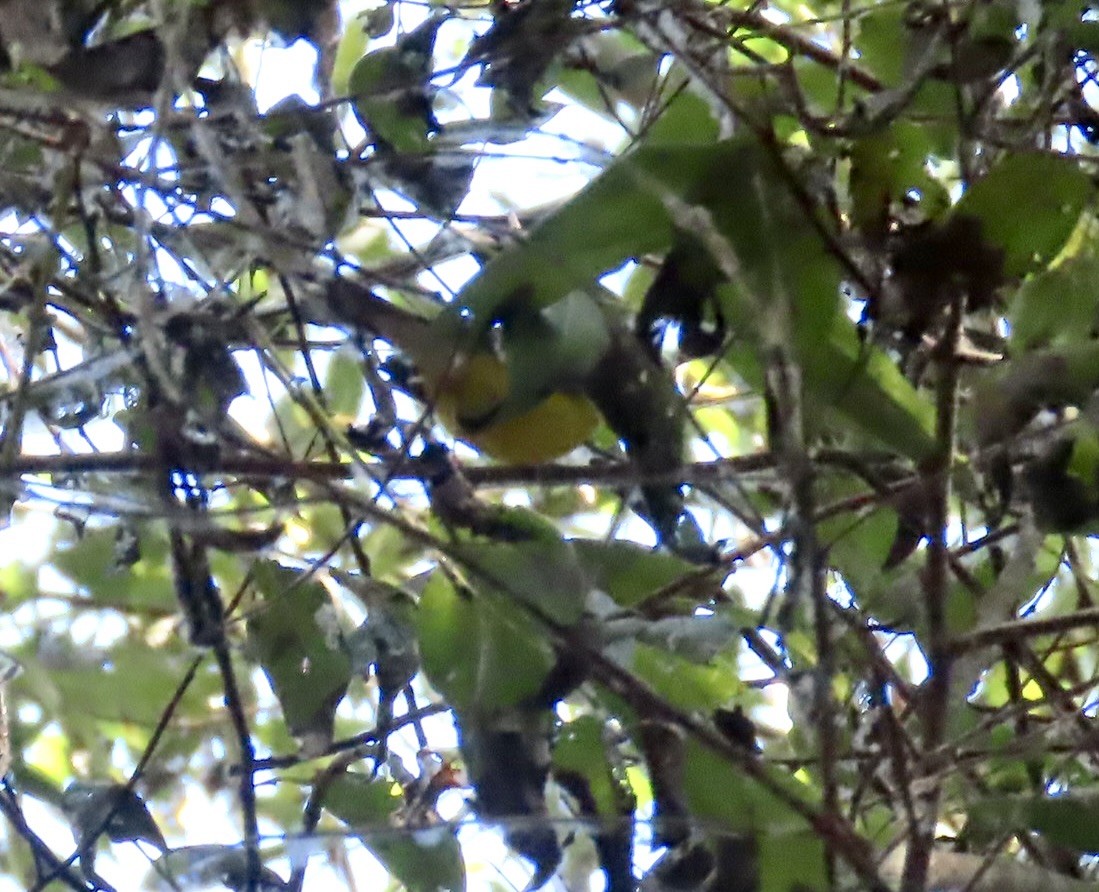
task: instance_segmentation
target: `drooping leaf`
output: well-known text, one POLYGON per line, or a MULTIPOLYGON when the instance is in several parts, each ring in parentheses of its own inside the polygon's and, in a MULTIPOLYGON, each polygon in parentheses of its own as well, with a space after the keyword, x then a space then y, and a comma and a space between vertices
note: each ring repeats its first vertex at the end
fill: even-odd
POLYGON ((537 612, 567 626, 573 624, 581 615, 589 588, 589 584, 573 552, 570 541, 557 540, 524 542, 472 541, 463 543, 457 548, 458 552, 498 583, 504 599, 515 597, 530 604, 537 612))
MULTIPOLYGON (((690 563, 676 556, 658 552, 623 541, 600 542, 588 539, 576 539, 570 543, 593 587, 606 593, 623 608, 631 608, 683 578, 694 569, 690 563)), ((708 583, 701 579, 697 586, 687 586, 678 595, 688 598, 693 594, 700 600, 708 600, 701 592, 708 583)))
MULTIPOLYGON (((844 512, 823 520, 818 525, 821 544, 827 549, 828 563, 841 572, 856 597, 860 598, 864 585, 870 585, 880 576, 898 536, 901 519, 896 505, 883 498, 880 502, 858 512, 844 512)), ((851 479, 831 477, 819 482, 820 499, 830 502, 867 492, 868 484, 851 479)))
POLYGON ((166 561, 168 549, 165 537, 146 529, 139 538, 138 549, 142 559, 138 564, 119 566, 113 533, 108 530, 88 530, 80 539, 58 541, 54 565, 76 585, 89 593, 91 599, 101 598, 106 603, 127 603, 149 609, 174 609, 176 602, 169 569, 166 561))
POLYGON ((288 726, 307 751, 318 752, 331 743, 336 709, 346 692, 350 679, 350 660, 345 650, 336 614, 323 587, 316 581, 302 580, 296 571, 272 562, 261 562, 254 569, 255 586, 263 601, 247 622, 249 652, 261 666, 278 699, 288 726))
POLYGON ((622 816, 624 804, 633 798, 607 761, 604 739, 605 724, 593 715, 579 717, 565 725, 556 736, 553 752, 554 772, 567 771, 583 775, 595 810, 594 814, 616 820, 622 816))
MULTIPOLYGON (((796 812, 752 779, 729 769, 723 761, 696 743, 688 742, 684 769, 684 788, 692 816, 708 821, 710 829, 746 834, 755 840, 758 850, 761 889, 787 892, 796 888, 823 890, 829 888, 824 845, 796 812), (798 848, 796 856, 789 851, 792 844, 798 848)), ((784 785, 788 791, 799 797, 812 798, 809 786, 800 786, 788 777, 773 773, 772 779, 784 785)))
MULTIPOLYGON (((143 640, 123 639, 104 654, 93 648, 75 647, 67 654, 62 641, 55 644, 45 666, 32 665, 47 671, 35 671, 26 682, 35 686, 39 694, 52 698, 60 696, 71 705, 69 715, 74 722, 83 717, 106 721, 155 723, 164 708, 164 690, 176 682, 191 657, 182 639, 151 651, 143 640)), ((216 678, 204 672, 188 692, 185 702, 191 709, 199 709, 202 699, 212 696, 218 689, 216 678)))
MULTIPOLYGON (((201 892, 216 883, 235 892, 244 892, 248 887, 248 860, 246 851, 238 846, 208 844, 183 847, 166 851, 153 865, 156 876, 175 892, 201 892)), ((255 892, 284 892, 287 886, 275 871, 261 864, 255 892)))
MULTIPOLYGON (((602 31, 584 37, 577 41, 577 47, 583 54, 584 65, 566 67, 559 75, 559 89, 572 99, 597 114, 610 118, 618 111, 613 104, 608 103, 608 97, 620 103, 625 103, 639 112, 659 86, 659 56, 624 32, 602 31)), ((709 140, 716 137, 716 132, 702 135, 702 139, 709 140)))
POLYGON ((903 201, 914 193, 918 195, 920 209, 926 218, 933 218, 946 209, 949 201, 945 187, 926 172, 930 147, 924 129, 910 122, 898 121, 893 126, 856 140, 851 151, 850 189, 852 206, 852 222, 870 238, 884 238, 890 218, 903 201))
POLYGON ((1030 277, 1016 292, 1008 309, 1011 326, 1011 342, 1017 350, 1027 350, 1092 339, 1099 328, 1099 258, 1081 255, 1069 258, 1054 268, 1030 277))
POLYGON ((418 628, 423 670, 433 685, 460 711, 486 706, 496 709, 505 709, 523 702, 538 692, 554 662, 552 649, 521 610, 505 610, 495 601, 460 591, 441 573, 435 573, 427 584, 420 601, 416 622, 418 628))
POLYGON ((396 879, 410 892, 462 892, 465 888, 465 866, 457 841, 451 830, 445 827, 420 829, 410 832, 399 830, 395 819, 403 801, 396 786, 390 781, 372 778, 362 774, 347 772, 334 779, 326 789, 324 800, 325 807, 348 826, 396 879))
POLYGON ((987 827, 1004 830, 1021 824, 1046 836, 1050 841, 1081 852, 1099 852, 1099 803, 1094 795, 1083 792, 1078 794, 1066 794, 1054 796, 1018 796, 1012 797, 994 796, 974 805, 975 818, 987 827))
POLYGON ((593 829, 594 841, 606 880, 608 892, 625 892, 635 886, 632 868, 632 828, 629 820, 636 806, 635 797, 626 784, 621 772, 615 770, 608 760, 604 738, 605 726, 597 717, 589 715, 580 717, 566 725, 557 736, 552 754, 554 779, 571 794, 577 802, 581 815, 597 821, 593 829))
POLYGON ((496 319, 501 308, 519 292, 531 307, 540 308, 554 303, 572 291, 589 286, 596 277, 620 265, 624 260, 651 251, 659 251, 671 243, 672 229, 666 209, 655 190, 644 186, 651 178, 677 194, 690 195, 698 184, 735 160, 733 143, 702 146, 641 148, 613 163, 578 195, 536 226, 524 245, 498 254, 460 293, 458 303, 479 320, 496 319))
POLYGON ((98 835, 106 835, 112 842, 147 841, 163 852, 167 848, 163 835, 144 802, 137 793, 122 784, 112 783, 93 783, 74 781, 65 789, 61 799, 62 809, 72 822, 74 833, 82 848, 92 846, 98 835))
POLYGON ((859 20, 859 47, 862 63, 889 87, 899 87, 911 67, 914 55, 919 49, 913 45, 917 40, 905 25, 905 11, 899 7, 886 4, 875 7, 859 20))
POLYGON ((760 892, 788 892, 792 890, 825 890, 831 887, 827 866, 825 845, 819 835, 807 829, 785 832, 781 831, 761 834, 757 839, 757 860, 760 877, 760 892))
POLYGON ((981 221, 985 238, 1005 251, 1005 271, 1011 276, 1022 276, 1047 266, 1062 249, 1075 228, 1082 212, 1094 199, 1094 190, 1089 176, 1070 159, 1050 154, 1021 153, 1008 156, 966 192, 955 207, 953 214, 973 216, 981 221), (1026 214, 1017 213, 1021 199, 1026 202, 1026 214))
POLYGON ((348 94, 350 88, 349 81, 351 72, 354 66, 365 54, 370 39, 380 37, 389 32, 394 24, 393 8, 390 3, 363 14, 349 23, 340 40, 335 55, 330 82, 332 90, 338 95, 348 94), (387 21, 377 21, 379 12, 384 16, 388 12, 387 21))
POLYGON ((707 710, 731 700, 741 690, 741 683, 732 668, 735 664, 736 641, 730 641, 722 653, 707 664, 700 664, 648 644, 638 643, 633 649, 633 669, 647 684, 676 705, 686 710, 707 710))

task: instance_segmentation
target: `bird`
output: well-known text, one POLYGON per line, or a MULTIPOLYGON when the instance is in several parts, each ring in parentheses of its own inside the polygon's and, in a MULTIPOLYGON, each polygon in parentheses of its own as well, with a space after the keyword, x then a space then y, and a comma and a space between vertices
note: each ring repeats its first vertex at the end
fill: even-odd
POLYGON ((680 485, 666 479, 682 461, 684 434, 689 416, 687 403, 664 367, 629 326, 617 302, 597 288, 574 291, 546 307, 537 307, 521 289, 497 303, 490 318, 477 318, 449 306, 430 320, 378 297, 364 285, 344 276, 331 280, 325 294, 329 312, 345 324, 364 329, 394 345, 414 363, 424 397, 445 429, 491 458, 511 464, 538 464, 561 457, 589 440, 603 421, 621 442, 641 481, 641 512, 663 545, 692 562, 710 562, 714 554, 685 503, 680 485))
MULTIPOLYGON (((583 381, 570 372, 554 384, 541 373, 529 381, 525 367, 532 357, 513 343, 511 352, 489 335, 476 335, 425 317, 380 298, 365 287, 341 277, 328 288, 328 303, 340 320, 366 330, 394 345, 415 366, 415 384, 404 374, 406 389, 418 389, 444 427, 456 437, 497 461, 514 464, 539 463, 561 457, 588 440, 601 420, 599 411, 583 391, 583 381)), ((521 331, 523 344, 539 335, 548 335, 547 343, 555 343, 553 318, 542 315, 510 323, 511 334, 521 331)))

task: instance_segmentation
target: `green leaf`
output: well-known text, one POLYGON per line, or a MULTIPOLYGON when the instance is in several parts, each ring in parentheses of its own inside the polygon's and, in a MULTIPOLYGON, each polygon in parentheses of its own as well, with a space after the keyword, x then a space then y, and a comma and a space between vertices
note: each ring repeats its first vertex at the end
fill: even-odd
MULTIPOLYGON (((66 721, 75 721, 83 715, 98 719, 153 724, 164 709, 168 691, 177 683, 190 657, 187 649, 180 640, 151 650, 144 640, 126 638, 115 644, 107 654, 82 654, 75 646, 71 655, 74 665, 51 666, 48 672, 32 661, 26 682, 38 695, 63 706, 66 721), (95 662, 95 672, 89 672, 87 661, 89 657, 95 662)), ((200 711, 203 700, 217 693, 218 687, 214 676, 203 673, 187 692, 186 703, 192 710, 200 711)))
POLYGON ((493 528, 492 538, 470 538, 453 545, 454 553, 461 556, 477 583, 501 601, 500 606, 507 610, 510 602, 516 598, 532 606, 538 615, 547 616, 564 625, 571 625, 578 620, 585 606, 591 583, 575 552, 573 542, 562 539, 555 525, 536 512, 520 507, 488 505, 486 509, 484 522, 493 528))
POLYGON ((945 601, 945 607, 944 611, 947 629, 952 634, 960 634, 973 630, 976 626, 980 618, 979 609, 979 599, 971 590, 961 583, 955 583, 949 587, 945 601))
POLYGON ((1099 54, 1099 22, 1094 20, 1080 21, 1079 16, 1080 12, 1069 5, 1056 12, 1050 11, 1044 15, 1058 15, 1065 18, 1063 34, 1067 44, 1076 49, 1084 50, 1093 55, 1099 54))
POLYGON ((432 685, 459 711, 482 709, 500 710, 517 705, 536 694, 554 662, 552 649, 520 610, 504 610, 495 600, 459 591, 443 573, 437 572, 430 579, 422 595, 416 615, 422 667, 432 685))
MULTIPOLYGON (((823 520, 817 525, 822 546, 827 548, 828 562, 841 573, 857 598, 861 598, 861 592, 880 576, 897 534, 899 523, 898 513, 890 507, 878 505, 863 513, 847 512, 823 520)), ((819 482, 820 498, 828 502, 867 491, 866 483, 831 479, 819 482)))
MULTIPOLYGON (((750 143, 742 147, 735 165, 722 176, 726 199, 714 208, 714 219, 726 237, 742 273, 735 282, 717 290, 728 323, 761 348, 777 343, 789 347, 800 364, 810 407, 833 407, 873 437, 915 459, 924 458, 932 452, 931 407, 920 397, 885 354, 864 344, 853 322, 840 312, 840 269, 823 244, 805 209, 796 201, 762 149, 750 143)), ((748 368, 737 369, 747 376, 767 364, 761 353, 748 368)))
POLYGON ((859 336, 853 322, 841 317, 834 322, 830 338, 811 343, 801 354, 803 380, 811 397, 810 404, 830 406, 843 415, 847 425, 860 429, 881 443, 916 461, 928 458, 935 448, 932 436, 934 410, 925 398, 915 390, 889 356, 877 347, 866 345, 859 336))
POLYGON ((660 58, 626 33, 607 30, 590 35, 578 42, 590 62, 583 68, 567 67, 560 71, 558 89, 572 100, 587 109, 613 122, 617 112, 614 103, 626 103, 636 115, 650 99, 658 84, 660 58), (610 96, 614 102, 608 102, 610 96))
POLYGON ((330 83, 334 95, 347 95, 350 91, 350 75, 354 66, 365 54, 369 40, 363 13, 351 21, 341 37, 335 54, 330 83))
POLYGON ((994 796, 973 805, 974 818, 989 828, 1012 829, 1020 824, 1041 833, 1054 843, 1080 852, 1099 853, 1099 797, 1089 792, 1046 797, 1014 797, 994 796))
POLYGON ((139 562, 130 567, 120 563, 116 547, 116 528, 88 530, 78 539, 59 542, 53 556, 54 567, 91 595, 93 603, 98 597, 103 603, 155 609, 176 609, 177 603, 167 557, 167 540, 146 527, 142 532, 138 544, 139 562))
MULTIPOLYGON (((678 582, 697 568, 681 558, 623 541, 600 541, 585 539, 572 540, 572 545, 579 561, 593 588, 605 592, 621 607, 632 608, 671 584, 678 582)), ((701 586, 708 588, 712 583, 702 581, 701 586)), ((700 600, 708 600, 708 596, 703 598, 699 592, 700 600)), ((689 587, 683 594, 691 593, 689 587)))
POLYGON ((1048 266, 1065 245, 1076 226, 1082 212, 1093 200, 1094 192, 1090 178, 1075 161, 1066 157, 1036 153, 1021 153, 1008 156, 965 193, 954 209, 954 213, 973 216, 981 220, 984 239, 1005 250, 1005 272, 1012 276, 1022 276, 1048 266), (1025 201, 1025 213, 1020 213, 1020 201, 1025 201))
POLYGON ((657 692, 680 708, 688 710, 710 711, 731 701, 742 688, 736 670, 736 640, 725 652, 715 657, 709 664, 701 665, 664 649, 641 643, 634 644, 633 671, 657 692))
POLYGON ((409 892, 460 892, 465 889, 465 867, 457 841, 452 832, 444 827, 413 832, 398 826, 394 819, 403 802, 399 788, 390 781, 374 779, 362 774, 346 773, 334 779, 325 792, 324 807, 351 828, 362 842, 409 892))
POLYGON ((344 649, 336 613, 323 586, 315 580, 303 580, 299 572, 272 562, 261 562, 256 565, 253 576, 257 592, 262 596, 262 602, 247 621, 247 644, 249 653, 260 664, 281 706, 290 732, 301 740, 303 749, 313 752, 324 749, 332 740, 335 712, 347 689, 351 677, 350 660, 344 649))
POLYGON ((647 145, 665 144, 682 146, 692 144, 713 144, 719 137, 719 125, 714 115, 714 110, 694 84, 687 76, 681 64, 675 62, 663 78, 662 87, 672 98, 645 132, 645 141, 647 145))
POLYGON ((512 598, 517 598, 531 605, 540 615, 547 616, 564 625, 571 625, 579 619, 583 611, 590 585, 576 560, 570 543, 559 539, 551 542, 541 541, 510 543, 491 541, 472 541, 456 546, 455 550, 467 561, 488 575, 493 581, 493 588, 502 596, 505 603, 512 598))
POLYGON ((1079 255, 1067 259, 1056 267, 1032 276, 1018 289, 1010 304, 1008 315, 1011 325, 1011 342, 1017 351, 1060 344, 1092 340, 1099 325, 1099 257, 1079 255))
POLYGON ((818 833, 808 829, 761 834, 757 839, 757 853, 760 875, 760 892, 783 892, 832 889, 824 841, 818 833))
MULTIPOLYGON (((707 823, 714 830, 720 829, 752 836, 758 848, 761 889, 785 892, 795 889, 820 890, 830 888, 823 842, 789 806, 752 779, 730 768, 725 761, 693 741, 688 741, 685 770, 684 789, 692 816, 707 823)), ((812 799, 809 790, 784 773, 771 772, 772 779, 798 798, 812 799)))
POLYGON ((600 817, 617 818, 632 812, 632 794, 622 778, 618 777, 608 761, 604 742, 605 726, 603 721, 592 715, 584 715, 562 726, 557 735, 552 756, 554 771, 564 771, 573 773, 583 778, 600 817))
POLYGON ((921 210, 930 219, 948 207, 949 197, 945 187, 926 172, 930 148, 924 128, 909 122, 897 121, 893 126, 856 141, 851 148, 850 192, 852 205, 851 218, 856 227, 866 232, 884 236, 891 204, 902 200, 912 189, 919 193, 921 210))
POLYGON ((880 4, 858 19, 858 33, 857 44, 861 63, 888 86, 899 86, 906 73, 906 62, 910 56, 911 35, 905 24, 905 11, 904 7, 888 4, 880 4))
POLYGON ((347 353, 340 351, 333 356, 328 368, 325 381, 325 394, 328 408, 332 414, 354 417, 360 407, 365 389, 365 380, 360 362, 347 353))
MULTIPOLYGON (((728 763, 694 741, 688 741, 684 787, 692 813, 696 818, 715 821, 723 828, 735 832, 789 832, 806 828, 805 821, 784 803, 749 777, 739 772, 729 770, 728 763)), ((799 787, 785 775, 783 782, 785 786, 793 788, 799 787)), ((798 794, 807 796, 807 789, 801 789, 798 794)))
POLYGON ((639 181, 650 176, 669 181, 669 188, 686 191, 720 160, 712 146, 679 148, 642 148, 615 162, 579 194, 535 227, 526 243, 496 255, 459 294, 454 311, 445 315, 449 329, 468 312, 483 323, 493 319, 517 293, 533 308, 548 307, 572 291, 588 287, 594 279, 640 253, 660 250, 671 243, 672 229, 662 202, 650 189, 637 188, 639 181))

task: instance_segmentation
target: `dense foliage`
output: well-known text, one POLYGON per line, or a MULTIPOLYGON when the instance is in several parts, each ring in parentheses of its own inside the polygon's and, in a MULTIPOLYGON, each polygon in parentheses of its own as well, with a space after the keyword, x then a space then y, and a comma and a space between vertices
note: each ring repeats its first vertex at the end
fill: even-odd
POLYGON ((0 4, 0 457, 5 718, 1 736, 4 889, 135 889, 471 888, 807 890, 1094 889, 1099 833, 1094 723, 1099 655, 1093 534, 1099 530, 1099 228, 1094 197, 1099 119, 1099 10, 1089 3, 997 0, 824 0, 741 3, 555 0, 334 5, 330 0, 3 0, 0 4))

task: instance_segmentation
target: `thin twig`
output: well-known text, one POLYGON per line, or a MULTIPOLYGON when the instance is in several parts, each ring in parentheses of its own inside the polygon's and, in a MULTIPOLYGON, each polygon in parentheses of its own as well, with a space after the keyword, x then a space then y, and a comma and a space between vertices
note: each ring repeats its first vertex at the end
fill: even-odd
POLYGON ((237 682, 228 643, 223 636, 213 649, 222 678, 225 704, 237 737, 240 754, 239 796, 244 826, 244 839, 247 868, 247 883, 244 892, 256 892, 260 876, 259 833, 256 805, 255 778, 255 749, 245 712, 244 705, 237 682))
MULTIPOLYGON (((952 468, 955 450, 959 377, 960 369, 955 357, 961 336, 966 300, 965 292, 959 289, 951 301, 949 316, 937 356, 936 421, 936 455, 927 475, 933 478, 928 515, 930 532, 924 583, 929 678, 921 694, 924 753, 934 752, 944 740, 951 703, 951 673, 954 656, 951 650, 947 611, 950 582, 949 532, 952 468)), ((936 775, 924 779, 923 787, 914 798, 917 808, 916 823, 910 827, 901 885, 902 892, 924 892, 934 840, 942 782, 936 775)))

